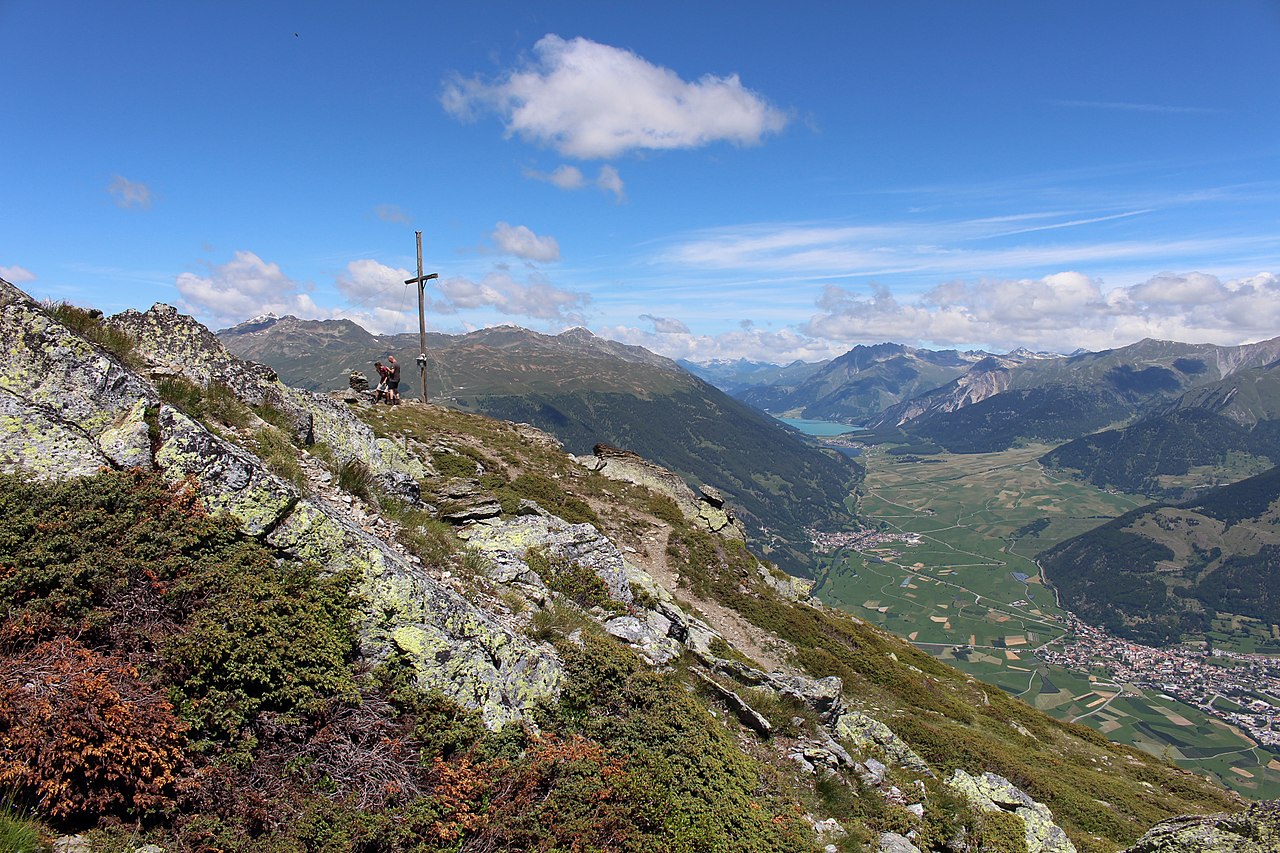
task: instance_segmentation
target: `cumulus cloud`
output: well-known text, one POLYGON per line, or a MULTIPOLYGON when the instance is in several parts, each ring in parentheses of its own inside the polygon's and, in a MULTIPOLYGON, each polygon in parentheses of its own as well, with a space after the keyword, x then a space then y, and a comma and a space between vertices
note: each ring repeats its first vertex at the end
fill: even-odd
POLYGON ((415 275, 406 269, 389 267, 371 259, 360 259, 348 263, 346 270, 336 278, 335 283, 338 289, 349 301, 359 305, 389 304, 401 300, 406 288, 405 281, 415 275))
POLYGON ((34 281, 37 277, 24 267, 17 265, 10 266, 0 266, 0 277, 12 284, 21 284, 27 282, 34 281))
POLYGON ((517 281, 507 270, 496 270, 488 273, 478 281, 463 277, 440 278, 438 287, 444 301, 432 304, 435 310, 442 313, 455 313, 461 309, 490 308, 504 314, 579 324, 584 323, 581 311, 589 300, 588 294, 557 288, 540 276, 532 276, 525 282, 517 281))
POLYGON ((564 155, 580 159, 605 159, 633 150, 661 150, 699 147, 720 141, 756 145, 766 133, 782 130, 788 117, 742 85, 736 74, 723 77, 707 75, 693 82, 683 80, 676 72, 653 64, 630 51, 580 38, 567 40, 550 33, 534 44, 534 59, 492 81, 456 76, 446 81, 440 102, 448 112, 461 120, 471 120, 486 112, 496 113, 505 124, 507 134, 551 146, 564 155))
POLYGON ((569 165, 561 165, 551 172, 547 173, 528 168, 523 172, 526 177, 550 183, 563 190, 576 190, 592 187, 611 194, 620 202, 625 199, 625 186, 618 170, 611 165, 602 165, 595 179, 589 180, 579 168, 569 165))
POLYGON ((409 224, 411 220, 407 213, 397 205, 391 204, 380 204, 375 207, 375 215, 381 220, 385 222, 404 224, 409 224))
POLYGON ((1206 273, 1161 273, 1135 285, 1113 287, 1077 272, 1060 272, 1037 279, 989 279, 944 282, 911 301, 900 301, 884 286, 872 285, 866 294, 828 284, 816 303, 821 312, 799 328, 805 335, 852 344, 887 340, 928 345, 962 345, 980 343, 999 349, 1029 348, 1066 351, 1081 347, 1099 350, 1149 338, 1234 345, 1273 336, 1280 327, 1280 277, 1269 272, 1227 281, 1206 273))
POLYGON ((512 226, 505 222, 498 222, 491 237, 499 252, 528 260, 544 262, 552 262, 560 260, 560 249, 554 237, 537 235, 525 225, 512 226))
POLYGON ((108 187, 108 191, 113 197, 117 206, 124 208, 150 209, 152 203, 152 196, 149 188, 145 183, 131 181, 120 175, 115 175, 108 187))
POLYGON ((690 334, 690 329, 686 324, 677 318, 660 317, 649 314, 642 314, 638 317, 649 322, 653 325, 653 332, 660 334, 690 334))
POLYGON ((231 261, 220 265, 210 265, 207 277, 185 272, 177 277, 176 286, 185 303, 184 307, 194 313, 202 315, 215 324, 232 324, 256 315, 270 312, 279 315, 290 314, 307 318, 321 316, 322 312, 305 291, 306 286, 287 277, 278 264, 266 262, 253 252, 237 251, 231 261))
POLYGON ((702 362, 717 359, 747 358, 753 360, 782 363, 798 360, 814 362, 835 357, 848 349, 837 342, 811 337, 791 329, 772 331, 759 328, 742 328, 718 334, 696 334, 684 332, 643 329, 625 326, 600 328, 598 334, 624 343, 641 346, 671 358, 702 362))

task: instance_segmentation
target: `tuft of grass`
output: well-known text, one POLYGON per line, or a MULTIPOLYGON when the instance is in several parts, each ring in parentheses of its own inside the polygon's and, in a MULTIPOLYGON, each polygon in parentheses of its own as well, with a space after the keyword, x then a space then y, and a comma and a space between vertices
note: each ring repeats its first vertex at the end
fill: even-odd
POLYGON ((546 642, 567 637, 575 631, 584 629, 593 625, 589 618, 576 608, 552 604, 546 608, 534 613, 529 623, 528 632, 533 639, 546 642))
POLYGON ((113 355, 122 363, 128 367, 136 370, 143 366, 142 361, 136 352, 136 344, 128 334, 119 328, 103 322, 103 316, 100 311, 85 309, 64 301, 55 303, 45 303, 45 310, 51 317, 74 332, 92 341, 113 355))
POLYGON ((11 806, 3 805, 0 809, 0 851, 7 853, 40 853, 49 849, 49 845, 43 843, 43 833, 40 825, 17 814, 11 806))
POLYGON ((257 453, 271 471, 287 481, 299 487, 305 487, 307 480, 296 454, 296 450, 289 436, 284 431, 269 425, 261 428, 254 433, 253 439, 257 453))
POLYGON ((376 480, 372 470, 362 461, 353 457, 346 460, 339 464, 335 472, 335 481, 337 486, 351 494, 357 496, 370 503, 377 503, 377 497, 375 492, 376 480))

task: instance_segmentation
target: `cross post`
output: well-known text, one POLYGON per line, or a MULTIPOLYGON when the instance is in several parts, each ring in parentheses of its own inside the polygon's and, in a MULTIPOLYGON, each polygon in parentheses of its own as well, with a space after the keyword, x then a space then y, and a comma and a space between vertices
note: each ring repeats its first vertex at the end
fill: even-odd
POLYGON ((422 231, 416 231, 417 257, 417 277, 405 280, 405 284, 416 284, 418 291, 418 311, 420 338, 420 354, 416 360, 420 369, 421 376, 422 398, 424 403, 428 403, 426 365, 425 322, 425 285, 427 281, 438 278, 438 273, 423 275, 422 244, 422 231))

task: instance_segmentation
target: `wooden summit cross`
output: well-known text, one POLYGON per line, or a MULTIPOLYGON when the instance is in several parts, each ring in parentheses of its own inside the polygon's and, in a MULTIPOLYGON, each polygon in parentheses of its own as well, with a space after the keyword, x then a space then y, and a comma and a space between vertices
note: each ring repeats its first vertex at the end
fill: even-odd
POLYGON ((423 275, 422 244, 422 231, 416 231, 417 257, 417 277, 405 280, 405 284, 416 284, 418 291, 418 310, 420 337, 420 354, 416 360, 420 369, 422 389, 422 399, 424 403, 428 402, 426 367, 425 320, 425 285, 427 281, 438 278, 438 273, 423 275))

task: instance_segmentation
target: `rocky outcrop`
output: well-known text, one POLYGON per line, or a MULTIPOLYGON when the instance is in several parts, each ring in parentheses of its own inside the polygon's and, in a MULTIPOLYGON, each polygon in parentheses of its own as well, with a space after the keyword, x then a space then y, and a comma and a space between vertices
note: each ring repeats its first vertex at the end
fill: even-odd
POLYGON ((149 371, 157 380, 176 375, 202 386, 218 383, 230 389, 239 400, 252 407, 269 406, 285 414, 292 423, 296 439, 304 445, 323 444, 339 464, 353 459, 368 467, 385 491, 411 502, 419 497, 418 482, 430 473, 424 463, 391 439, 377 438, 369 427, 354 417, 342 404, 321 395, 286 386, 269 366, 243 360, 229 352, 217 337, 197 321, 170 306, 158 303, 144 313, 130 309, 104 321, 129 335, 135 342, 135 352, 147 362, 149 371))
POLYGON ((1050 810, 1004 778, 992 772, 974 776, 958 768, 947 781, 947 785, 961 795, 979 810, 1014 814, 1021 819, 1025 828, 1025 840, 1028 853, 1075 853, 1076 849, 1064 831, 1054 823, 1050 810))
POLYGON ((618 547, 589 524, 570 524, 554 516, 542 514, 478 523, 465 528, 461 533, 471 547, 488 559, 490 577, 500 583, 516 586, 539 602, 549 597, 548 578, 541 577, 529 563, 530 549, 543 552, 546 556, 590 569, 602 581, 610 597, 628 610, 627 614, 607 616, 603 621, 604 630, 628 643, 652 664, 664 664, 678 657, 686 649, 705 662, 717 660, 711 649, 714 640, 723 640, 713 629, 678 606, 669 592, 644 570, 627 561, 618 547))
POLYGON ((1160 822, 1123 853, 1273 853, 1280 850, 1280 799, 1251 804, 1244 812, 1233 814, 1222 813, 1197 816, 1182 816, 1160 822))
POLYGON ((933 775, 926 762, 885 724, 857 711, 848 711, 840 715, 834 726, 836 736, 848 742, 860 751, 879 750, 890 763, 918 773, 933 775))
POLYGON ((594 446, 592 456, 574 457, 578 463, 609 478, 644 486, 675 501, 684 516, 690 521, 710 531, 725 537, 745 541, 745 530, 727 505, 722 494, 711 486, 702 486, 697 494, 674 472, 655 464, 632 452, 601 443, 594 446))
MULTIPOLYGON (((490 728, 523 718, 536 703, 557 693, 563 669, 552 652, 509 630, 337 509, 302 493, 270 472, 258 457, 215 434, 177 409, 162 403, 156 389, 109 354, 50 318, 38 304, 10 284, 0 281, 0 339, 5 341, 0 363, 0 468, 32 478, 53 479, 93 474, 104 466, 152 468, 172 480, 192 481, 208 510, 229 515, 246 534, 259 538, 293 558, 313 561, 328 572, 352 572, 364 611, 358 628, 362 655, 373 664, 403 651, 424 687, 437 689, 479 712, 490 728)), ((219 381, 246 397, 244 401, 290 399, 310 414, 315 436, 344 434, 371 459, 408 477, 410 455, 394 442, 386 449, 346 412, 291 393, 268 373, 201 346, 217 340, 194 321, 161 306, 120 325, 145 332, 144 352, 152 360, 168 350, 163 330, 173 330, 178 338, 174 348, 193 382, 219 381)))

